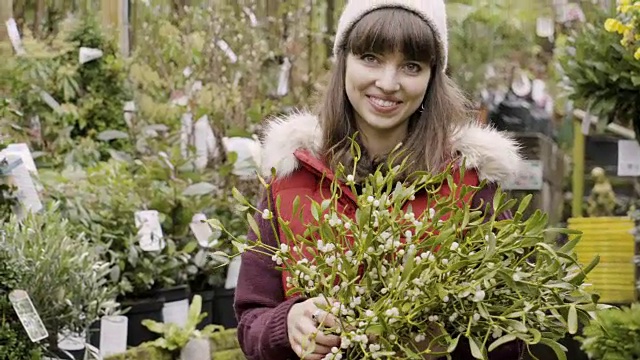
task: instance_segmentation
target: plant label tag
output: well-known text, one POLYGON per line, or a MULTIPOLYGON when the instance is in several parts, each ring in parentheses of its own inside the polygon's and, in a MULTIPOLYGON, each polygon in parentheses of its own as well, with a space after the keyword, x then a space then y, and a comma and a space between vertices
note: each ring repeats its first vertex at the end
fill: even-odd
POLYGON ((84 47, 80 47, 79 52, 79 60, 80 64, 84 64, 91 61, 101 58, 103 55, 103 51, 99 49, 84 47))
POLYGON ((290 72, 292 65, 289 59, 285 57, 282 65, 281 66, 277 90, 277 96, 283 97, 288 94, 289 88, 289 82, 290 72))
POLYGON ((256 27, 258 25, 258 21, 256 16, 254 12, 249 8, 245 6, 244 8, 243 6, 243 12, 248 16, 252 27, 256 27))
POLYGON ((164 324, 173 323, 180 327, 184 327, 186 324, 188 319, 189 305, 189 299, 184 299, 179 301, 167 302, 163 305, 162 313, 164 324))
POLYGON ((135 214, 135 224, 138 229, 138 234, 141 248, 145 251, 161 251, 166 245, 163 239, 162 229, 159 220, 159 213, 155 210, 146 210, 144 211, 137 211, 135 214))
POLYGON ((635 177, 640 176, 640 143, 635 140, 618 140, 618 168, 617 172, 618 176, 630 176, 635 177))
POLYGON ((6 21, 6 26, 9 38, 15 51, 17 55, 21 56, 27 54, 23 46, 20 34, 18 29, 17 24, 14 18, 11 18, 6 21))
POLYGON ((542 161, 538 160, 524 160, 520 170, 518 174, 503 185, 503 189, 508 190, 541 190, 543 186, 543 170, 542 161))
POLYGON ((206 217, 203 213, 199 213, 194 215, 190 224, 190 228, 197 240, 200 246, 204 248, 208 248, 216 246, 218 243, 218 239, 221 235, 221 231, 219 230, 214 231, 209 224, 204 221, 206 221, 206 217))
POLYGON ((241 264, 241 257, 236 255, 231 261, 228 266, 227 275, 225 285, 225 289, 235 289, 238 281, 241 264))
POLYGON ((208 116, 205 115, 195 122, 193 130, 194 132, 194 140, 196 151, 196 157, 195 164, 198 169, 204 169, 208 163, 209 159, 215 159, 218 155, 217 141, 209 122, 208 116))
POLYGON ((40 92, 41 99, 52 109, 56 112, 58 112, 59 111, 61 107, 58 101, 54 99, 52 95, 51 95, 47 92, 43 90, 43 91, 40 92))
POLYGON ((26 291, 22 290, 14 290, 9 295, 9 299, 12 305, 24 328, 32 342, 37 342, 48 337, 48 333, 39 315, 26 291))
POLYGON ((217 45, 227 56, 230 59, 231 63, 235 64, 238 60, 237 56, 233 51, 225 40, 221 39, 216 42, 217 45))
POLYGON ((32 173, 37 174, 37 168, 30 150, 26 143, 17 143, 13 144, 9 144, 0 154, 0 158, 9 154, 13 154, 19 156, 23 163, 26 168, 32 173))
POLYGON ((536 33, 538 37, 545 38, 549 38, 553 36, 555 31, 555 24, 553 19, 548 17, 538 17, 536 21, 536 33))
POLYGON ((79 351, 85 349, 85 344, 86 334, 82 334, 64 330, 58 334, 58 346, 61 350, 68 351, 79 351))
POLYGON ((28 169, 24 164, 20 155, 15 153, 10 152, 6 154, 0 154, 0 160, 5 156, 11 170, 7 175, 9 184, 15 186, 17 189, 17 197, 21 205, 14 210, 20 220, 29 212, 39 212, 43 207, 35 184, 28 169))
POLYGON ((181 121, 180 144, 181 148, 181 152, 182 156, 186 159, 189 155, 189 146, 192 142, 193 130, 193 114, 189 112, 182 114, 181 121))
POLYGON ((126 352, 127 348, 128 324, 128 318, 125 316, 102 316, 100 323, 100 355, 104 357, 121 354, 126 352))

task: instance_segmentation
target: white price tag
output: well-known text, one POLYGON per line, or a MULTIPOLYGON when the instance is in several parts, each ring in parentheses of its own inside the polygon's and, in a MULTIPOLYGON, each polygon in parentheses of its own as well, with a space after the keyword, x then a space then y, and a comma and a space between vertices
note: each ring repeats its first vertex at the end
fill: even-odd
POLYGON ((24 328, 32 342, 37 342, 48 337, 48 333, 39 315, 26 291, 20 290, 14 290, 9 295, 9 299, 24 328))
POLYGON ((15 51, 17 55, 21 56, 26 54, 26 51, 24 49, 21 38, 15 19, 11 18, 6 21, 6 26, 9 38, 15 51))
POLYGON ((618 176, 640 176, 640 144, 635 140, 618 140, 618 176))
POLYGON ((41 99, 55 111, 59 111, 61 107, 58 101, 53 98, 53 96, 44 90, 40 92, 41 99))
POLYGON ((199 213, 194 215, 190 224, 190 228, 197 240, 200 246, 204 248, 208 248, 216 246, 218 243, 218 239, 221 235, 221 231, 217 229, 214 231, 210 225, 205 222, 207 217, 203 214, 199 213))
POLYGON ((84 64, 91 61, 101 58, 103 55, 103 51, 99 49, 84 47, 80 47, 79 52, 79 60, 80 64, 84 64))
POLYGON ((524 160, 519 172, 517 176, 510 181, 506 182, 502 187, 506 190, 541 190, 543 186, 543 168, 541 160, 524 160))
POLYGON ((23 163, 26 168, 32 173, 37 173, 37 168, 30 150, 26 143, 17 143, 13 144, 9 144, 0 154, 0 159, 10 154, 14 155, 19 156, 23 163))
POLYGON ((159 220, 159 213, 154 210, 146 210, 144 211, 139 211, 135 213, 135 223, 137 228, 139 229, 138 234, 141 248, 145 251, 161 251, 166 245, 163 239, 162 229, 159 220))
POLYGON ((231 63, 235 64, 238 60, 237 56, 230 47, 226 41, 221 39, 216 42, 217 46, 223 51, 224 51, 228 58, 230 59, 231 63))
POLYGON ((236 255, 231 261, 228 266, 227 275, 225 285, 225 289, 235 289, 237 285, 241 264, 241 257, 236 255))
POLYGON ((100 355, 104 357, 121 354, 126 352, 127 348, 128 320, 127 316, 102 316, 100 323, 100 355))
POLYGON ((286 56, 282 65, 281 66, 277 90, 277 96, 283 97, 288 94, 289 88, 289 82, 290 72, 292 65, 289 59, 286 56))
POLYGON ((189 306, 189 299, 179 300, 180 301, 166 302, 163 306, 162 312, 164 324, 173 323, 181 327, 185 326, 188 318, 189 306))
POLYGON ((14 152, 10 152, 5 154, 0 154, 0 160, 5 158, 12 169, 6 176, 8 177, 8 183, 15 186, 17 189, 17 197, 21 206, 14 210, 16 211, 18 218, 22 218, 29 212, 39 212, 43 207, 36 186, 27 167, 24 163, 20 154, 14 152))

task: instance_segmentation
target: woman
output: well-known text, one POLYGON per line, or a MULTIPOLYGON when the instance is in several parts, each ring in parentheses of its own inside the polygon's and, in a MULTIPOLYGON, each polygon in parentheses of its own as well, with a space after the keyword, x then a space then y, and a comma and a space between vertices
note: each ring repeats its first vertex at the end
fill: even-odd
MULTIPOLYGON (((353 163, 349 139, 356 133, 364 155, 358 163, 356 181, 373 171, 398 144, 412 160, 404 176, 416 170, 441 171, 451 162, 464 158, 468 169, 462 181, 470 185, 476 185, 485 178, 491 185, 476 193, 471 201, 478 208, 492 199, 497 184, 513 175, 520 164, 517 144, 495 131, 472 124, 463 97, 444 72, 447 64, 447 34, 444 0, 367 1, 353 0, 348 3, 340 19, 334 47, 335 62, 330 80, 317 114, 300 113, 269 123, 263 139, 263 169, 265 176, 270 176, 272 167, 276 170, 275 178, 271 179, 271 204, 280 196, 282 205, 277 215, 292 221, 292 230, 302 233, 305 226, 291 212, 293 198, 299 197, 303 205, 309 198, 321 203, 321 193, 329 190, 331 176, 340 163, 349 168, 353 163)), ((319 309, 322 299, 287 298, 284 293, 283 274, 277 270, 271 258, 254 252, 243 253, 235 303, 240 344, 248 359, 298 359, 312 340, 315 344, 313 353, 304 359, 320 360, 335 346, 339 346, 339 337, 317 333, 318 317, 322 317, 325 325, 332 326, 335 319, 319 309)), ((269 222, 257 216, 263 242, 278 246, 269 222)), ((356 210, 347 193, 341 200, 345 214, 352 216, 356 210)), ((412 205, 414 210, 425 209, 426 200, 417 197, 412 205)), ((304 219, 312 219, 307 207, 302 206, 304 219)))

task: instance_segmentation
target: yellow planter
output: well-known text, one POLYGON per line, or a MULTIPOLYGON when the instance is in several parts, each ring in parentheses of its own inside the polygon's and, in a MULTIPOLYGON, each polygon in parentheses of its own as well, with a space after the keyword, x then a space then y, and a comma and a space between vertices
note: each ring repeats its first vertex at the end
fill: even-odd
POLYGON ((596 256, 600 256, 600 263, 587 277, 586 282, 591 284, 590 288, 601 296, 600 303, 627 303, 634 302, 636 298, 635 281, 635 274, 636 268, 634 264, 635 248, 635 241, 631 231, 635 226, 633 220, 629 217, 592 217, 590 218, 569 218, 567 228, 581 231, 583 235, 581 240, 575 249, 579 262, 586 265, 596 256))

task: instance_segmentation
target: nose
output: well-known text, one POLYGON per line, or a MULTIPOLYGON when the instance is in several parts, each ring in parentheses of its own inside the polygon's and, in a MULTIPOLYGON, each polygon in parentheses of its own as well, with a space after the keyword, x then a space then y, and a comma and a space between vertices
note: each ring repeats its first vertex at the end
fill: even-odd
POLYGON ((400 90, 400 84, 397 78, 397 73, 395 67, 385 67, 381 72, 378 78, 375 83, 376 87, 377 87, 386 93, 391 93, 400 90))

